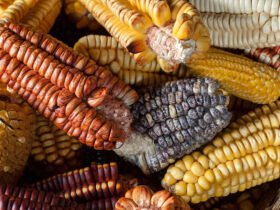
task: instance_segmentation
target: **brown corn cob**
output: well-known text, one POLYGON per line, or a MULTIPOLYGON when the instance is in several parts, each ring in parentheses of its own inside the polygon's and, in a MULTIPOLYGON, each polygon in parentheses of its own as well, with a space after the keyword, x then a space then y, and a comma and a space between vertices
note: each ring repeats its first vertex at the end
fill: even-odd
POLYGON ((37 174, 44 177, 53 175, 56 173, 61 173, 76 168, 80 167, 82 164, 82 150, 82 144, 78 142, 75 138, 68 136, 64 131, 59 129, 54 125, 38 114, 37 113, 36 121, 36 125, 35 138, 32 144, 31 155, 29 159, 28 167, 33 174, 37 174))
POLYGON ((278 99, 280 92, 280 78, 279 74, 270 67, 266 65, 252 61, 249 59, 244 57, 220 50, 213 48, 211 48, 208 52, 204 54, 204 58, 198 59, 193 59, 191 63, 187 64, 189 68, 191 74, 212 78, 218 80, 223 88, 229 93, 233 95, 252 102, 262 104, 270 103, 278 99))
POLYGON ((11 93, 8 92, 2 83, 0 86, 0 116, 1 120, 0 127, 1 127, 0 132, 1 139, 0 148, 0 182, 8 184, 9 183, 15 183, 20 177, 27 161, 27 159, 31 150, 31 146, 33 139, 34 135, 33 128, 35 117, 30 107, 25 104, 21 105, 17 104, 17 101, 13 98, 11 93))
POLYGON ((105 65, 116 75, 127 84, 139 86, 157 86, 166 82, 180 78, 184 78, 189 76, 189 73, 183 64, 179 66, 181 67, 171 73, 167 73, 161 70, 159 64, 156 59, 145 65, 137 64, 134 60, 129 54, 114 38, 109 36, 95 35, 88 35, 78 40, 74 47, 75 50, 92 59, 96 61, 100 65, 105 65))
POLYGON ((151 210, 155 209, 160 210, 170 210, 174 209, 181 210, 190 210, 190 208, 188 204, 183 201, 180 197, 172 195, 172 194, 167 191, 163 190, 153 193, 153 192, 148 186, 142 185, 143 186, 138 186, 131 189, 125 193, 125 196, 119 199, 116 204, 115 207, 116 210, 131 210, 144 209, 151 210))
POLYGON ((271 48, 267 48, 247 49, 245 51, 245 55, 246 53, 249 57, 257 60, 271 66, 277 70, 279 73, 280 69, 280 47, 278 46, 276 47, 271 48))
POLYGON ((162 86, 157 88, 147 88, 141 95, 140 100, 133 105, 132 110, 135 121, 134 125, 135 131, 128 140, 114 151, 119 155, 141 168, 145 174, 156 172, 166 167, 180 157, 191 152, 214 138, 217 133, 227 126, 231 118, 231 114, 227 109, 228 97, 223 95, 219 90, 219 84, 213 80, 204 78, 198 79, 188 79, 169 82, 162 86))
POLYGON ((1 73, 1 80, 16 91, 20 96, 47 118, 49 118, 59 128, 64 130, 69 135, 78 138, 81 142, 98 149, 110 149, 114 148, 116 142, 123 141, 129 136, 131 118, 130 113, 126 105, 130 105, 136 101, 138 96, 136 92, 115 77, 107 70, 81 55, 77 54, 70 48, 50 36, 31 31, 19 25, 7 24, 0 28, 0 60, 5 68, 1 73))
POLYGON ((93 31, 101 27, 100 26, 99 24, 92 16, 88 11, 79 1, 75 0, 64 0, 64 9, 66 14, 72 21, 76 23, 76 27, 77 29, 86 28, 93 31))
POLYGON ((103 0, 80 0, 98 22, 104 26, 109 33, 120 42, 123 47, 131 54, 137 63, 142 64, 147 64, 153 61, 156 57, 161 67, 165 71, 173 71, 178 68, 178 64, 187 62, 189 58, 208 50, 210 46, 209 33, 200 20, 199 12, 189 3, 183 0, 173 0, 169 1, 161 0, 115 0, 111 1, 103 0))
POLYGON ((232 124, 216 137, 212 143, 202 149, 202 152, 195 152, 182 158, 175 163, 175 165, 170 166, 162 181, 162 185, 176 194, 183 196, 184 199, 193 203, 198 203, 206 200, 212 197, 219 197, 247 189, 275 179, 279 178, 280 174, 279 159, 279 153, 280 149, 279 145, 280 111, 280 101, 258 108, 254 111, 248 113, 232 124))
POLYGON ((280 15, 279 11, 280 5, 278 0, 273 0, 237 1, 239 2, 223 0, 215 1, 217 0, 190 0, 189 2, 196 6, 198 10, 202 12, 201 15, 203 22, 207 27, 209 29, 212 45, 220 47, 238 48, 243 49, 249 48, 270 47, 275 46, 280 44, 280 29, 279 25, 280 19, 279 20, 280 15))

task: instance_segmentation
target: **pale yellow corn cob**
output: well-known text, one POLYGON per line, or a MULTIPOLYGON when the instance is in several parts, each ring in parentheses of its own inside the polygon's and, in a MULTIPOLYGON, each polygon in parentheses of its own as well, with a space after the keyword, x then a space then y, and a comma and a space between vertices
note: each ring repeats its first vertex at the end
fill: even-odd
POLYGON ((157 57, 158 62, 163 70, 168 72, 173 71, 179 68, 179 64, 189 61, 189 58, 204 52, 208 50, 210 46, 210 42, 208 30, 203 25, 198 12, 191 4, 183 0, 173 0, 169 1, 163 0, 100 0, 80 0, 99 23, 103 25, 110 34, 127 50, 137 63, 142 64, 147 64, 153 61, 157 57))
POLYGON ((0 18, 2 14, 5 10, 6 10, 9 5, 13 3, 14 0, 2 0, 0 3, 0 18))
POLYGON ((279 13, 280 4, 280 0, 253 0, 236 1, 218 0, 220 1, 212 0, 189 0, 202 12, 201 14, 204 24, 208 27, 210 34, 212 45, 221 47, 238 48, 242 49, 251 48, 257 48, 270 47, 280 45, 280 11, 279 13))
POLYGON ((0 15, 0 24, 4 24, 6 22, 13 22, 26 24, 32 28, 40 30, 41 32, 48 33, 54 23, 56 18, 60 11, 62 4, 61 0, 14 0, 0 15))
POLYGON ((280 80, 279 73, 272 68, 264 64, 256 62, 244 57, 220 50, 213 48, 211 48, 208 52, 204 54, 204 58, 198 59, 193 59, 191 63, 187 64, 191 73, 197 75, 205 77, 209 77, 218 80, 221 84, 224 89, 231 94, 246 100, 256 103, 262 104, 269 103, 275 101, 279 97, 280 93, 280 80))
POLYGON ((33 28, 35 28, 39 30, 44 33, 48 33, 50 29, 54 23, 56 18, 60 12, 62 5, 62 4, 61 0, 39 0, 37 4, 32 8, 20 22, 28 25, 33 28))
POLYGON ((82 144, 74 138, 69 136, 63 131, 59 129, 54 125, 38 114, 37 115, 37 122, 35 128, 35 138, 32 144, 31 154, 29 159, 28 168, 33 171, 31 172, 40 176, 49 176, 55 174, 64 172, 72 169, 81 167, 82 163, 81 154, 82 144))
POLYGON ((64 9, 65 13, 72 21, 76 23, 76 27, 77 29, 86 28, 93 31, 99 28, 101 28, 100 27, 99 23, 95 20, 89 12, 79 1, 75 0, 64 0, 64 9))
POLYGON ((261 108, 249 113, 241 118, 248 121, 243 124, 235 123, 235 126, 231 125, 216 137, 213 142, 202 149, 201 152, 195 152, 182 158, 173 165, 169 167, 162 181, 163 186, 176 194, 181 196, 187 201, 194 203, 198 203, 206 200, 212 197, 219 197, 224 196, 253 187, 280 177, 280 103, 278 101, 269 105, 265 105, 261 108))
POLYGON ((74 49, 79 52, 91 58, 96 61, 99 65, 106 66, 115 74, 122 80, 126 83, 131 85, 142 86, 156 86, 164 83, 171 80, 188 77, 189 73, 183 65, 175 71, 170 73, 166 73, 161 70, 159 65, 156 59, 149 63, 144 65, 137 64, 134 60, 129 54, 114 38, 109 36, 95 35, 90 35, 80 38, 77 43, 74 45, 74 49))

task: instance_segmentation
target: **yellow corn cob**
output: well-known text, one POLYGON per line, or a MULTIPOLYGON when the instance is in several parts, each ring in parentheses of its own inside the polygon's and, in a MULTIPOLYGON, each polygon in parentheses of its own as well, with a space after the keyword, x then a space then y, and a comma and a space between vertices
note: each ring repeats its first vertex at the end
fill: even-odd
POLYGON ((202 12, 201 15, 204 23, 209 29, 212 45, 220 47, 224 47, 245 49, 247 48, 270 47, 280 45, 280 16, 279 9, 280 7, 279 0, 253 0, 255 1, 247 0, 242 1, 214 0, 190 0, 190 3, 197 7, 198 10, 202 12))
POLYGON ((2 0, 0 3, 0 18, 2 14, 5 10, 6 10, 9 5, 13 3, 14 0, 2 0))
POLYGON ((168 74, 162 71, 156 59, 149 63, 145 65, 141 65, 136 63, 132 57, 125 50, 114 38, 109 36, 95 35, 90 35, 81 38, 74 46, 75 50, 89 57, 94 60, 100 65, 106 66, 115 74, 122 80, 126 83, 131 85, 142 86, 156 86, 164 83, 168 81, 186 77, 190 74, 183 65, 175 71, 168 74))
POLYGON ((21 176, 27 161, 29 155, 31 150, 31 146, 34 136, 34 130, 35 116, 32 110, 28 105, 24 104, 19 104, 21 100, 11 92, 7 91, 6 86, 0 82, 0 150, 0 184, 16 183, 21 176))
POLYGON ((80 0, 98 22, 103 25, 110 34, 127 50, 137 63, 142 64, 148 64, 153 61, 157 57, 158 62, 163 70, 168 72, 173 71, 179 68, 179 64, 187 62, 190 58, 200 54, 208 50, 210 46, 210 42, 208 30, 203 25, 198 12, 191 4, 183 0, 172 0, 167 2, 166 0, 124 0, 80 0))
POLYGON ((199 58, 193 59, 191 63, 187 64, 187 66, 192 74, 201 76, 208 77, 218 80, 221 84, 224 89, 231 94, 246 100, 256 103, 262 104, 269 103, 275 101, 279 97, 280 93, 280 78, 278 73, 272 68, 264 64, 256 62, 242 56, 237 55, 213 48, 211 48, 208 52, 204 54, 204 58, 200 59, 199 58))
POLYGON ((64 0, 64 4, 65 9, 64 9, 67 16, 76 23, 76 27, 77 29, 86 28, 93 31, 101 27, 100 26, 99 24, 92 16, 88 11, 79 1, 75 0, 64 0))
POLYGON ((80 158, 82 145, 77 139, 70 137, 63 131, 59 129, 54 125, 38 114, 37 115, 37 122, 35 128, 35 138, 32 144, 31 155, 29 159, 28 167, 32 170, 32 173, 41 176, 48 176, 53 175, 56 173, 60 173, 76 168, 80 167, 82 165, 81 161, 82 159, 80 158))
POLYGON ((0 24, 7 22, 18 22, 23 23, 29 26, 42 32, 47 33, 51 28, 55 21, 55 20, 59 13, 62 6, 61 0, 17 0, 9 2, 11 3, 0 15, 0 24))
POLYGON ((198 203, 206 200, 212 197, 219 197, 224 196, 253 187, 280 177, 280 101, 262 107, 248 113, 232 124, 215 138, 212 143, 202 149, 201 152, 195 152, 182 158, 173 165, 169 167, 162 181, 163 186, 178 195, 180 195, 187 201, 194 203, 198 203))

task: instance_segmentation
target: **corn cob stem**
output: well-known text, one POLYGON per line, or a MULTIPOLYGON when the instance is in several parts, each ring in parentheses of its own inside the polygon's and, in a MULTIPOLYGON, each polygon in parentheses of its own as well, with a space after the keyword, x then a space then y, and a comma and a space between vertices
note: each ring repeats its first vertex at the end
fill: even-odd
POLYGON ((254 62, 244 57, 233 54, 217 49, 211 48, 208 52, 204 54, 204 58, 198 59, 193 59, 191 63, 187 64, 191 73, 196 75, 210 77, 219 81, 224 89, 231 94, 241 98, 252 102, 261 104, 270 103, 274 101, 279 97, 280 93, 280 78, 277 72, 270 67, 266 65, 260 63, 254 62))
POLYGON ((240 120, 232 124, 214 140, 211 144, 202 149, 202 152, 195 152, 182 158, 169 168, 162 181, 163 186, 176 194, 183 196, 184 199, 193 203, 198 203, 206 200, 212 197, 217 197, 226 196, 231 193, 244 190, 278 178, 280 174, 279 154, 280 148, 280 120, 280 103, 277 102, 270 105, 266 105, 242 117, 246 122, 239 124, 240 120))

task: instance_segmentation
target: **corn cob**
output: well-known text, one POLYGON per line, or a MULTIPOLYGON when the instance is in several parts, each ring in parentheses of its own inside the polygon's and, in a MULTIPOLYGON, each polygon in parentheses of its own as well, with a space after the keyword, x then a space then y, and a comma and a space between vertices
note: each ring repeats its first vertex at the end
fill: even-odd
POLYGON ((97 208, 102 209, 113 210, 117 199, 125 193, 125 191, 132 187, 136 184, 135 180, 127 180, 118 174, 118 167, 116 163, 112 162, 108 164, 99 164, 93 163, 88 167, 77 170, 67 172, 67 173, 57 175, 44 180, 38 182, 32 185, 32 187, 41 190, 54 193, 60 197, 68 200, 72 200, 90 206, 106 206, 106 208, 97 208))
POLYGON ((9 3, 9 7, 5 4, 3 8, 4 9, 0 14, 0 24, 5 24, 3 23, 7 22, 23 23, 42 32, 47 33, 51 28, 54 23, 56 18, 60 11, 62 4, 61 0, 17 0, 13 1, 6 1, 9 3))
POLYGON ((72 169, 80 167, 82 164, 82 144, 78 142, 75 138, 69 136, 63 131, 59 129, 54 125, 38 114, 37 113, 36 124, 35 138, 32 144, 31 154, 29 158, 29 161, 27 166, 31 172, 33 176, 36 174, 41 177, 44 176, 44 177, 49 176, 71 170, 72 169))
POLYGON ((209 29, 212 45, 220 47, 237 48, 241 49, 270 47, 280 45, 280 30, 279 25, 280 21, 279 4, 280 6, 279 0, 257 0, 255 1, 247 0, 235 2, 236 1, 218 0, 220 1, 212 0, 190 0, 189 2, 193 4, 200 11, 203 22, 207 27, 209 29))
POLYGON ((106 28, 109 33, 131 54, 137 63, 142 64, 147 64, 153 61, 156 57, 161 67, 165 71, 173 71, 178 68, 180 63, 184 63, 194 56, 207 51, 210 46, 209 33, 202 23, 199 16, 199 12, 189 3, 183 0, 172 0, 168 3, 164 0, 115 0, 111 1, 103 0, 80 0, 97 21, 106 28))
POLYGON ((69 135, 78 138, 81 142, 98 149, 111 149, 115 147, 116 142, 123 141, 129 136, 130 125, 132 118, 127 106, 133 103, 137 100, 137 93, 129 87, 120 81, 104 68, 98 65, 93 61, 86 58, 81 55, 77 54, 70 48, 50 36, 31 31, 21 25, 8 24, 0 28, 0 43, 1 65, 4 67, 0 73, 1 80, 16 91, 25 100, 47 118, 54 122, 57 127, 64 130, 69 135))
POLYGON ((244 51, 246 55, 250 57, 273 67, 274 68, 279 72, 280 70, 280 49, 278 45, 277 47, 269 48, 246 49, 245 51, 244 51))
POLYGON ((135 120, 134 127, 136 131, 131 136, 120 148, 113 150, 119 155, 140 167, 145 174, 156 172, 164 168, 185 154, 189 153, 214 138, 216 134, 229 124, 231 116, 226 107, 229 98, 218 92, 219 84, 210 79, 190 79, 186 80, 181 80, 170 82, 159 88, 148 88, 145 92, 141 93, 142 96, 138 102, 133 105, 132 110, 135 120))
POLYGON ((191 74, 197 75, 205 77, 209 77, 217 80, 221 83, 221 87, 229 93, 233 95, 252 102, 261 104, 270 103, 274 101, 279 97, 280 93, 280 78, 277 72, 270 67, 266 65, 252 61, 244 57, 237 55, 213 48, 211 48, 208 52, 204 54, 204 59, 193 59, 191 63, 187 64, 187 68, 188 67, 191 74))
POLYGON ((92 16, 88 11, 79 1, 75 0, 64 0, 64 7, 65 13, 75 24, 76 22, 76 28, 78 29, 87 28, 92 31, 94 31, 101 27, 100 26, 99 24, 92 16))
POLYGON ((180 197, 172 195, 167 191, 163 190, 154 193, 148 186, 142 185, 133 188, 126 192, 124 197, 120 198, 117 202, 115 206, 115 210, 128 210, 147 209, 170 210, 174 209, 181 210, 190 210, 190 208, 188 204, 183 201, 180 197))
POLYGON ((162 181, 163 187, 178 195, 180 195, 187 201, 194 203, 198 203, 206 200, 212 197, 219 197, 224 196, 253 187, 280 177, 279 156, 280 149, 279 145, 280 127, 280 102, 278 101, 269 105, 265 105, 245 115, 233 123, 215 138, 213 142, 201 150, 203 152, 195 152, 182 158, 173 165, 169 167, 162 181))
POLYGON ((15 183, 20 177, 22 173, 28 158, 29 154, 31 150, 31 144, 33 140, 34 135, 32 127, 34 123, 34 116, 32 110, 25 104, 21 105, 17 104, 17 101, 13 98, 11 93, 8 92, 2 83, 0 86, 0 116, 1 120, 0 127, 1 127, 0 134, 1 139, 0 148, 0 177, 1 183, 15 183))
POLYGON ((2 14, 5 10, 6 10, 9 5, 13 3, 14 0, 2 0, 0 4, 0 18, 2 14))
POLYGON ((127 84, 139 86, 157 86, 166 82, 180 78, 188 77, 188 72, 184 66, 182 65, 176 70, 170 73, 166 73, 160 69, 159 63, 155 60, 145 65, 141 65, 136 63, 132 57, 126 51, 113 37, 98 35, 91 35, 80 38, 74 47, 75 50, 92 59, 96 61, 100 65, 104 65, 108 67, 111 71, 127 84))

